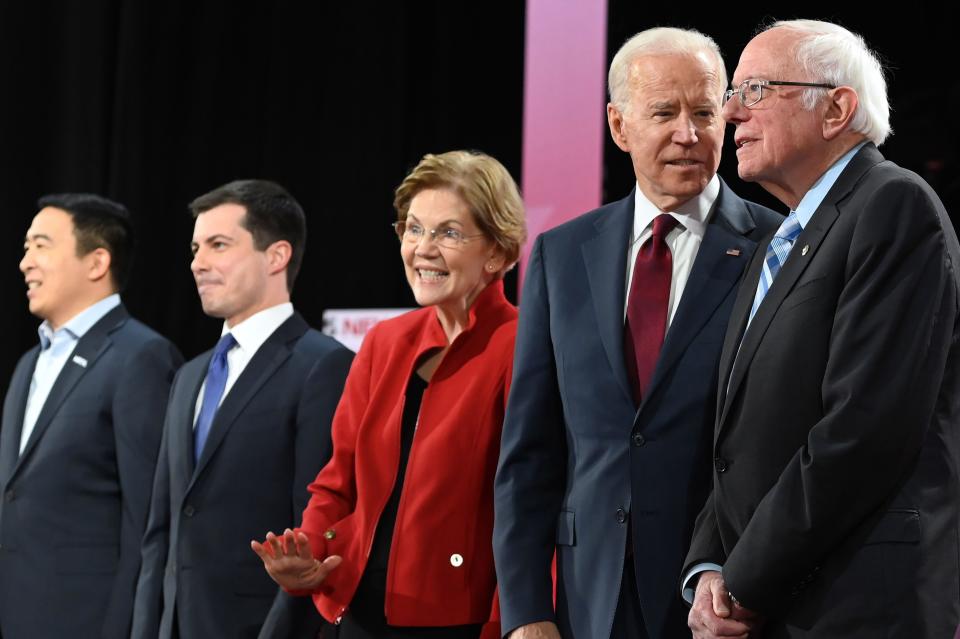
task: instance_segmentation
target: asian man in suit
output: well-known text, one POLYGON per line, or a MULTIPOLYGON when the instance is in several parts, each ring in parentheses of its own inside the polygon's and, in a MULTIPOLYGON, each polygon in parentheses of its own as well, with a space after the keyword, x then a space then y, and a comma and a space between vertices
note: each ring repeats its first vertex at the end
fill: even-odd
POLYGON ((69 636, 119 639, 129 637, 135 585, 140 564, 140 542, 145 526, 166 401, 174 372, 183 359, 170 342, 130 316, 118 296, 130 276, 134 240, 129 213, 124 206, 94 194, 70 193, 43 197, 26 235, 20 269, 24 274, 30 311, 40 319, 40 344, 26 353, 18 363, 5 398, 0 437, 0 633, 4 639, 56 639, 69 636))
POLYGON ((303 257, 307 223, 299 203, 279 185, 259 179, 230 182, 190 203, 195 220, 192 270, 205 314, 224 320, 222 335, 215 348, 186 363, 176 377, 170 397, 148 526, 143 545, 143 566, 137 590, 133 635, 134 639, 224 637, 315 638, 323 621, 308 598, 295 598, 279 590, 249 548, 249 540, 272 530, 296 526, 307 501, 307 487, 331 454, 330 425, 352 358, 351 351, 309 327, 290 302, 290 293, 303 257))
POLYGON ((697 581, 689 622, 697 639, 740 634, 762 621, 761 636, 850 639, 950 637, 960 619, 960 285, 958 240, 940 200, 919 176, 884 159, 878 148, 891 132, 883 67, 861 37, 833 23, 797 20, 773 24, 749 42, 741 55, 722 115, 735 126, 739 176, 757 182, 792 210, 780 229, 754 256, 735 302, 721 357, 712 495, 698 521, 685 572, 689 588, 697 581))
POLYGON ((696 516, 709 490, 709 458, 720 347, 739 280, 759 240, 780 223, 778 214, 737 197, 716 175, 724 133, 720 110, 726 74, 717 44, 699 32, 660 27, 637 34, 620 49, 610 66, 608 120, 613 141, 630 155, 638 183, 631 195, 540 235, 531 253, 521 302, 513 381, 503 430, 501 456, 495 486, 495 549, 503 627, 512 639, 561 636, 567 639, 669 639, 687 636, 686 612, 675 589, 696 516), (557 599, 554 611, 550 562, 557 549, 557 599))

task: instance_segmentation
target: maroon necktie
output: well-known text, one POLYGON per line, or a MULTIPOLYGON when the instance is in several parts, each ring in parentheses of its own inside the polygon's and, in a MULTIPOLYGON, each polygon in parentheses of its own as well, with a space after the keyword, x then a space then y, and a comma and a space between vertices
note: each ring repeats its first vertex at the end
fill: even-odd
POLYGON ((678 222, 674 217, 668 214, 660 214, 653 220, 651 237, 644 242, 637 255, 627 305, 627 314, 624 331, 625 356, 627 371, 634 393, 635 402, 639 405, 653 374, 666 331, 672 272, 672 255, 664 239, 678 222))

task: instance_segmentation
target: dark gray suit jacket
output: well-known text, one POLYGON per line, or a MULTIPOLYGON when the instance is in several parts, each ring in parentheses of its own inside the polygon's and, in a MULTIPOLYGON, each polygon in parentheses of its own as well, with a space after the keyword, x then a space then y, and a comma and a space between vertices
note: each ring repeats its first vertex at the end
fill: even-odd
POLYGON ((313 639, 322 622, 309 597, 294 598, 278 590, 249 546, 251 540, 298 524, 308 498, 307 487, 331 454, 330 424, 354 354, 334 340, 310 328, 298 313, 281 325, 257 351, 219 407, 198 464, 194 464, 193 426, 196 401, 213 351, 209 351, 184 365, 177 375, 170 397, 147 530, 143 543, 143 567, 137 588, 133 639, 183 637, 256 638, 269 614, 273 629, 265 629, 265 636, 313 639))
POLYGON ((502 437, 502 450, 495 486, 494 544, 504 633, 519 625, 554 618, 550 563, 556 546, 558 561, 557 623, 565 639, 606 639, 610 634, 624 565, 630 517, 640 601, 649 635, 661 639, 688 636, 685 611, 675 588, 696 516, 709 490, 709 459, 720 348, 738 283, 760 238, 780 224, 782 217, 765 208, 743 200, 723 185, 642 405, 635 407, 625 367, 623 338, 627 252, 634 218, 634 196, 600 208, 539 236, 531 254, 521 303, 513 380, 502 437))
POLYGON ((916 175, 885 160, 870 143, 854 156, 804 229, 744 335, 765 248, 758 250, 735 303, 721 359, 713 493, 698 521, 687 565, 708 561, 721 564, 728 588, 744 605, 769 616, 763 637, 938 639, 951 636, 960 618, 960 317, 960 250, 947 214, 929 186, 916 175))
POLYGON ((121 305, 105 314, 79 341, 52 388, 22 455, 18 455, 26 401, 40 347, 29 350, 18 363, 5 399, 0 444, 0 612, 0 635, 5 639, 57 639, 68 637, 125 638, 129 636, 135 586, 140 563, 140 542, 146 522, 165 405, 174 372, 183 359, 169 341, 130 317, 121 305))

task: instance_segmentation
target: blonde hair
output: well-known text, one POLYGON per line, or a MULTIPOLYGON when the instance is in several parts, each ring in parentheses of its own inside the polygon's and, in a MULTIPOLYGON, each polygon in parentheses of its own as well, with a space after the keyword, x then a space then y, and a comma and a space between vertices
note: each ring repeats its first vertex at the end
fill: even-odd
POLYGON ((526 239, 525 209, 516 183, 501 163, 492 157, 481 152, 457 150, 439 154, 426 154, 395 190, 394 205, 398 220, 405 222, 412 199, 420 192, 427 189, 450 189, 466 203, 475 221, 483 233, 503 250, 507 265, 511 266, 518 260, 521 248, 526 239))

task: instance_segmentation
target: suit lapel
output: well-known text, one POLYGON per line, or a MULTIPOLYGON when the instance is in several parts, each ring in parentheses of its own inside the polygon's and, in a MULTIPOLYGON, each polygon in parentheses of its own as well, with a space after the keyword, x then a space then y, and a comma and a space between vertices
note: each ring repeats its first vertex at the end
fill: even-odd
POLYGON ((172 418, 170 422, 177 430, 172 436, 178 439, 177 449, 173 463, 177 465, 185 483, 194 475, 194 421, 198 395, 206 374, 212 354, 212 349, 200 360, 196 360, 184 368, 180 384, 185 394, 184 399, 176 405, 177 415, 172 418))
POLYGON ((747 258, 755 248, 755 242, 744 236, 755 228, 754 222, 742 200, 721 182, 721 191, 716 204, 716 211, 707 227, 672 323, 667 333, 647 395, 651 396, 660 382, 709 320, 733 287, 741 278, 747 258))
MULTIPOLYGON (((225 438, 230 428, 247 405, 263 385, 290 356, 292 351, 292 343, 299 339, 309 328, 300 315, 296 313, 287 320, 264 342, 244 369, 218 409, 192 479, 191 488, 225 438)), ((188 450, 193 451, 192 445, 188 450)))
POLYGON ((111 310, 93 326, 86 333, 78 342, 57 378, 41 410, 36 423, 23 451, 18 460, 13 472, 14 475, 29 456, 50 425, 61 406, 84 375, 95 365, 96 361, 112 344, 108 334, 125 322, 129 317, 124 307, 120 305, 111 310), (77 362, 86 361, 85 366, 77 362))
POLYGON ((627 251, 632 232, 634 204, 634 192, 630 196, 612 205, 611 210, 595 223, 597 234, 582 244, 582 252, 599 330, 599 335, 615 379, 628 400, 633 403, 632 394, 625 367, 623 335, 624 325, 625 286, 627 251))
MULTIPOLYGON (((866 172, 884 159, 873 144, 868 144, 857 153, 841 174, 795 242, 786 262, 778 273, 746 331, 733 362, 729 378, 729 398, 735 397, 745 374, 767 330, 783 301, 816 255, 826 236, 840 214, 838 205, 853 189, 866 172)), ((753 288, 741 297, 749 297, 750 305, 739 304, 737 321, 742 327, 746 322, 759 277, 759 266, 752 269, 747 282, 752 282, 753 288)), ((732 402, 724 400, 719 423, 721 429, 729 411, 732 402)))
POLYGON ((7 393, 7 400, 5 404, 2 427, 0 431, 0 484, 11 476, 19 455, 19 447, 27 399, 32 378, 40 350, 38 346, 33 348, 16 370, 7 393))

